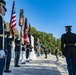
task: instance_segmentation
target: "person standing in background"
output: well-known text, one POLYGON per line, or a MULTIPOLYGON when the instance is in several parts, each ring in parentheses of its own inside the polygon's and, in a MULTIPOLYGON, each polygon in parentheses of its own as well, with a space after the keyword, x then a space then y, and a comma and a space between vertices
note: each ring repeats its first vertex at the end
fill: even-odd
POLYGON ((39 38, 37 40, 37 56, 40 56, 40 50, 41 46, 39 38))
POLYGON ((47 58, 47 51, 46 46, 43 46, 44 51, 45 55, 45 58, 47 58))
POLYGON ((59 56, 58 58, 59 53, 57 47, 56 47, 55 51, 56 61, 59 61, 59 56))

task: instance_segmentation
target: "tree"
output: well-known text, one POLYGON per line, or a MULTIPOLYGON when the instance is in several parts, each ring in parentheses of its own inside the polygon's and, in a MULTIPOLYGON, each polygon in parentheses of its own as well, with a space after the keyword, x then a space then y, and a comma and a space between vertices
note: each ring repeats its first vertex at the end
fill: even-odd
POLYGON ((39 38, 41 45, 42 47, 44 45, 48 48, 46 49, 50 49, 52 53, 53 54, 54 54, 55 48, 56 47, 58 47, 58 50, 60 50, 60 39, 56 39, 53 35, 52 33, 47 33, 36 30, 36 28, 32 27, 31 28, 31 33, 34 37, 35 41, 34 39, 35 46, 37 43, 37 39, 39 38))

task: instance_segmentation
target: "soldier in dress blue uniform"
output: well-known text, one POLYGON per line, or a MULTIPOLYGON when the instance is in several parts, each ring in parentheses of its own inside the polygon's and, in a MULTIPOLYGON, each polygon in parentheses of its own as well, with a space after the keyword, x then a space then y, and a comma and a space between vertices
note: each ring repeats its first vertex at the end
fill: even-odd
POLYGON ((76 75, 76 44, 75 46, 76 40, 76 34, 71 32, 71 26, 65 26, 66 30, 66 33, 61 36, 61 47, 62 53, 66 58, 67 66, 69 75, 76 75))
POLYGON ((29 57, 30 51, 30 45, 29 42, 26 46, 26 61, 29 61, 29 57))
POLYGON ((5 63, 4 72, 9 73, 12 71, 10 70, 9 70, 11 59, 11 51, 12 41, 14 40, 14 36, 10 36, 10 32, 6 32, 6 41, 7 45, 6 43, 6 49, 8 53, 5 59, 5 63))
MULTIPOLYGON (((3 28, 4 24, 3 16, 5 16, 5 12, 8 10, 5 8, 6 2, 4 0, 0 0, 0 51, 3 50, 4 50, 3 43, 4 43, 3 38, 3 32, 4 32, 3 30, 4 26, 3 28)), ((4 62, 5 59, 4 58, 0 56, 0 75, 3 75, 4 62)), ((1 53, 0 55, 2 55, 1 53)))
POLYGON ((14 66, 16 67, 20 67, 19 64, 20 53, 21 43, 21 38, 20 40, 19 35, 16 35, 15 44, 15 59, 14 66))

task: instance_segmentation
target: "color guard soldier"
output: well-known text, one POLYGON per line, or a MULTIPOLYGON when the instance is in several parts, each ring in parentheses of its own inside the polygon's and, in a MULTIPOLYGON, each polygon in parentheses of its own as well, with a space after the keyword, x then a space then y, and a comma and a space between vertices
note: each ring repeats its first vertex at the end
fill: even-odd
POLYGON ((26 46, 26 61, 30 62, 29 61, 29 57, 30 51, 30 46, 29 42, 26 46))
POLYGON ((24 30, 24 37, 23 35, 24 41, 25 49, 26 61, 28 60, 29 52, 29 48, 27 52, 27 49, 29 45, 29 40, 27 31, 28 31, 26 26, 24 29, 24 30))
POLYGON ((12 41, 14 40, 14 36, 12 36, 11 37, 10 32, 6 32, 6 41, 7 45, 6 43, 6 49, 8 53, 5 59, 5 63, 4 72, 9 73, 12 71, 10 70, 9 70, 11 59, 11 51, 12 41))
POLYGON ((17 67, 21 67, 17 64, 19 64, 20 53, 21 43, 21 38, 20 40, 19 35, 16 35, 15 44, 15 59, 14 66, 17 67))
POLYGON ((58 58, 59 53, 57 47, 56 47, 55 51, 56 61, 59 61, 59 56, 58 58))
POLYGON ((67 66, 69 74, 70 75, 76 75, 76 44, 75 46, 76 40, 76 34, 71 32, 71 26, 65 26, 66 30, 66 33, 61 36, 61 47, 62 53, 66 58, 67 66))
POLYGON ((5 8, 6 2, 4 0, 0 0, 0 75, 3 75, 4 62, 4 60, 5 60, 3 56, 5 55, 4 48, 4 37, 3 39, 4 35, 3 35, 5 32, 4 28, 5 29, 4 27, 4 23, 3 16, 5 16, 5 12, 8 10, 5 8))
POLYGON ((20 43, 22 44, 22 62, 21 60, 22 64, 25 64, 26 62, 26 56, 25 58, 26 55, 26 51, 25 53, 26 48, 25 50, 26 46, 24 43, 25 42, 20 43))

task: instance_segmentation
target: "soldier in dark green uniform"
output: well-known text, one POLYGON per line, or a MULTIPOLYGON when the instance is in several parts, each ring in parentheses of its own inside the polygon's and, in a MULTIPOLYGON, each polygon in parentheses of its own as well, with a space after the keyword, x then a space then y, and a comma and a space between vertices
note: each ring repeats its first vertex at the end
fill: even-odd
POLYGON ((6 53, 4 51, 4 44, 5 40, 3 40, 4 38, 3 37, 4 32, 5 34, 5 30, 4 25, 5 27, 4 23, 3 16, 5 16, 5 12, 8 10, 5 8, 6 2, 4 0, 0 0, 0 75, 3 75, 4 62, 4 56, 3 58, 4 54, 2 53, 6 53))
POLYGON ((20 67, 19 64, 20 53, 21 43, 21 38, 20 40, 19 35, 16 35, 15 44, 15 59, 14 66, 16 67, 20 67))
POLYGON ((14 36, 12 36, 11 37, 10 32, 6 32, 6 49, 8 53, 5 59, 5 63, 4 72, 9 73, 12 71, 10 69, 9 71, 11 59, 11 51, 12 41, 14 40, 14 36))
POLYGON ((69 74, 70 75, 76 75, 76 44, 75 46, 76 40, 76 34, 71 32, 71 26, 65 26, 66 30, 66 33, 61 36, 61 47, 62 53, 66 58, 67 66, 69 74))

